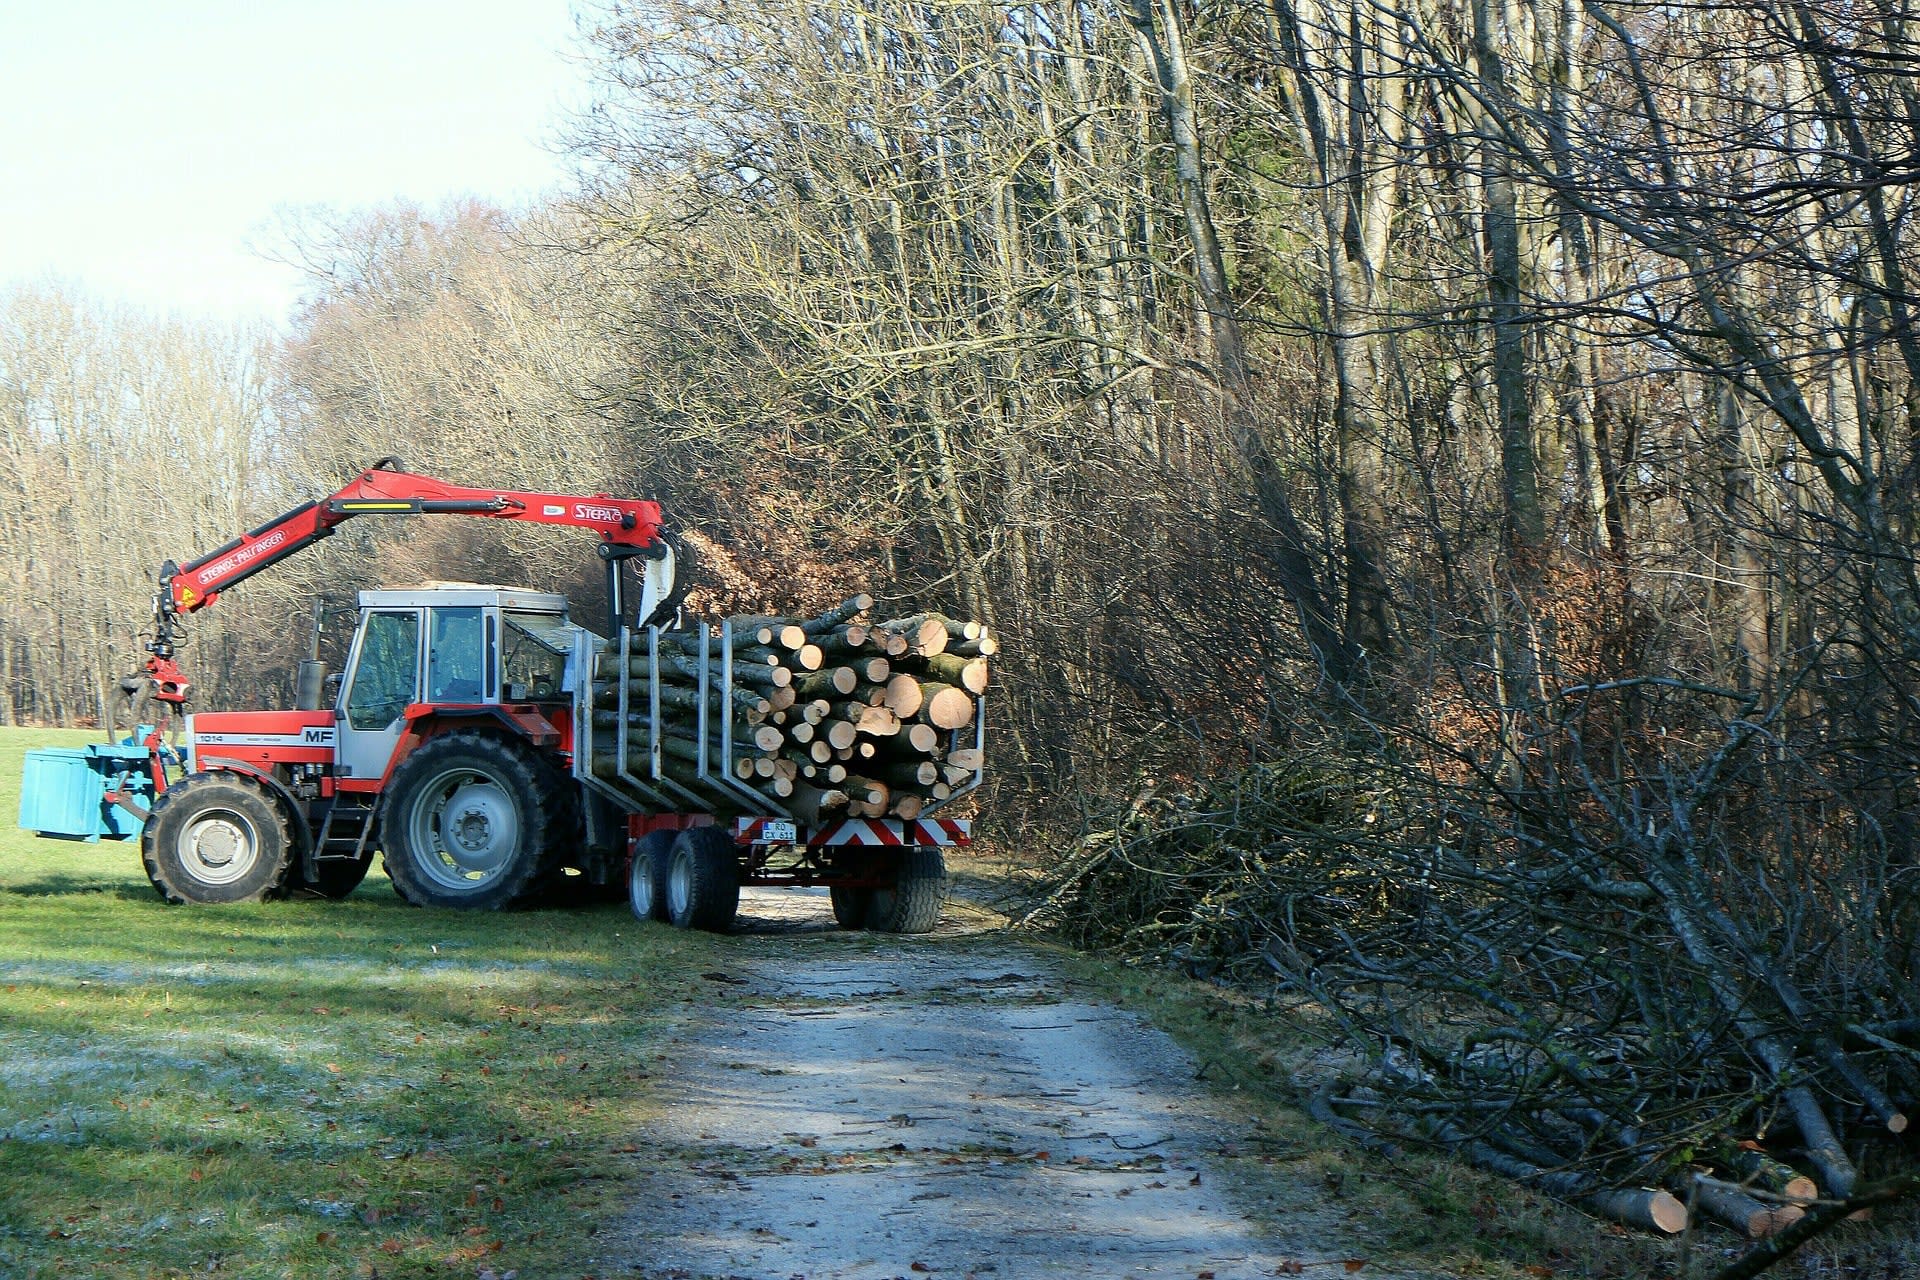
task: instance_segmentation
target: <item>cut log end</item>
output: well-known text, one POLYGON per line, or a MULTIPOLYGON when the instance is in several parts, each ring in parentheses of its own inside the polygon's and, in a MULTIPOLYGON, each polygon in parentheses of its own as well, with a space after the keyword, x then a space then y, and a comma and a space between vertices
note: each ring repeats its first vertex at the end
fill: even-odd
POLYGON ((939 729, 952 730, 961 728, 973 722, 975 710, 973 698, 959 688, 944 685, 927 685, 922 688, 928 696, 920 714, 924 720, 939 729))
POLYGON ((1627 1188, 1597 1192, 1586 1199, 1588 1205, 1605 1216, 1626 1225, 1670 1235, 1678 1234, 1688 1226, 1688 1212, 1684 1202, 1665 1190, 1627 1188))

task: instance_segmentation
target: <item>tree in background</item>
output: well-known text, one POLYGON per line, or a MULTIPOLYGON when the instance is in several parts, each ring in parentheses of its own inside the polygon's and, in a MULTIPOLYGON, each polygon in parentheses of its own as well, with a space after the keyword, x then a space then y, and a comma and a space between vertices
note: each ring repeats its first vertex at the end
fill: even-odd
MULTIPOLYGON (((149 618, 158 565, 220 544, 266 511, 286 505, 285 457, 269 406, 266 336, 257 331, 158 320, 54 286, 19 290, 0 299, 0 542, 14 588, 0 604, 0 714, 8 722, 70 723, 97 718, 117 694, 115 682, 145 659, 139 627, 149 618)), ((283 596, 256 592, 251 608, 195 623, 196 673, 213 699, 255 694, 259 658, 285 626, 283 596)))

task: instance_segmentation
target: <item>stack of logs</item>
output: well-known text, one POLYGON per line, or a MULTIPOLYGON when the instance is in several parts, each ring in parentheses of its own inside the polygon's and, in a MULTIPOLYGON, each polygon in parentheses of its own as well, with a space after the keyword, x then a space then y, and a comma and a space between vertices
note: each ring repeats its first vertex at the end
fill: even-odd
MULTIPOLYGON (((800 819, 814 823, 840 817, 918 817, 929 803, 946 799, 976 776, 983 763, 975 732, 977 701, 988 685, 988 659, 999 647, 983 626, 928 613, 886 622, 862 622, 873 601, 862 593, 813 619, 734 616, 731 684, 723 682, 718 638, 708 636, 708 771, 730 770, 736 779, 777 798, 800 819), (728 689, 732 759, 722 759, 719 703, 723 686, 728 689)), ((639 636, 623 673, 617 652, 601 655, 594 676, 595 774, 616 775, 620 682, 626 681, 628 771, 644 778, 651 772, 651 692, 644 636, 639 636)), ((683 783, 697 780, 701 630, 661 632, 658 655, 662 773, 683 783)))

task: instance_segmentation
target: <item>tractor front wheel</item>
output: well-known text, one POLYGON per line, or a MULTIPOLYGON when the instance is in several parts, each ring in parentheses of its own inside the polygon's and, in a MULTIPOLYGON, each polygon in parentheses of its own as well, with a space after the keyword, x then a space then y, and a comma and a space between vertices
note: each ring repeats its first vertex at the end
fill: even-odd
POLYGON ((213 904, 263 900, 277 895, 284 883, 293 852, 286 815, 277 798, 253 781, 235 773, 199 772, 167 787, 157 798, 141 835, 142 859, 150 881, 167 902, 213 904))
POLYGON ((488 910, 506 908, 540 887, 551 834, 565 825, 559 775, 518 743, 492 735, 462 731, 431 739, 413 752, 393 772, 382 819, 381 842, 387 872, 400 896, 413 905, 488 910))

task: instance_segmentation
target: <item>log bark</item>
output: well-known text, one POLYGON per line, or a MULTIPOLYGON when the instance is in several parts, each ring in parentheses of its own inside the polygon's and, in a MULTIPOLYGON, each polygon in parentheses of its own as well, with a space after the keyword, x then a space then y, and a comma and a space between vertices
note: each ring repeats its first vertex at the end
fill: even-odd
POLYGON ((966 658, 944 653, 928 657, 925 661, 926 670, 939 680, 963 689, 973 695, 984 694, 988 684, 989 666, 983 658, 966 658))
POLYGON ((815 636, 814 641, 829 658, 839 658, 857 654, 868 649, 870 629, 861 624, 851 624, 815 636))
POLYGON ((1751 1239, 1763 1239, 1784 1230, 1805 1215, 1804 1209, 1793 1205, 1767 1206, 1735 1187, 1704 1177, 1696 1177, 1691 1188, 1692 1202, 1703 1212, 1751 1239))
POLYGON ((922 761, 917 764, 904 762, 890 764, 877 772, 882 779, 896 786, 926 788, 939 780, 939 766, 931 761, 922 761))
POLYGON ((849 775, 842 784, 849 796, 848 812, 853 816, 882 816, 891 802, 891 790, 882 782, 869 778, 849 775))
POLYGON ((849 800, 848 793, 836 788, 823 788, 805 783, 796 783, 788 799, 796 817, 811 824, 818 824, 835 814, 844 810, 849 800))
POLYGON ((1591 1176, 1572 1171, 1546 1169, 1520 1159, 1443 1122, 1433 1124, 1434 1134, 1477 1166, 1531 1185, 1560 1198, 1585 1205, 1623 1223, 1669 1234, 1680 1232, 1689 1221, 1686 1205, 1664 1190, 1640 1188, 1608 1188, 1597 1185, 1591 1176))
POLYGON ((858 593, 816 618, 800 624, 809 635, 817 635, 830 631, 871 609, 873 604, 872 597, 865 593, 858 593))
POLYGON ((922 656, 943 653, 948 646, 949 638, 945 621, 937 615, 921 614, 909 618, 878 624, 881 631, 903 636, 907 642, 906 652, 922 656))
POLYGON ((1814 1164, 1821 1185, 1834 1197, 1844 1199, 1850 1195, 1857 1180, 1857 1171, 1831 1127, 1818 1101, 1807 1086, 1798 1086, 1786 1090, 1783 1096, 1800 1132, 1808 1158, 1814 1164))
MULTIPOLYGON (((793 683, 794 672, 762 662, 741 659, 737 654, 733 669, 733 681, 758 686, 783 686, 793 683)), ((697 682, 701 663, 695 657, 662 651, 658 657, 663 682, 670 679, 697 682)), ((600 654, 595 663, 595 682, 618 679, 618 654, 600 654)), ((645 653, 629 657, 627 677, 631 680, 645 681, 648 676, 648 661, 645 653)), ((716 656, 709 664, 710 679, 717 681, 723 669, 716 656)))
POLYGON ((837 666, 799 676, 793 683, 797 696, 809 698, 843 698, 854 694, 859 682, 856 670, 853 666, 837 666))
POLYGON ((1741 1181, 1750 1183, 1795 1203, 1810 1204, 1818 1198, 1818 1186, 1814 1180, 1761 1151, 1744 1148, 1734 1148, 1721 1153, 1720 1162, 1741 1181))

